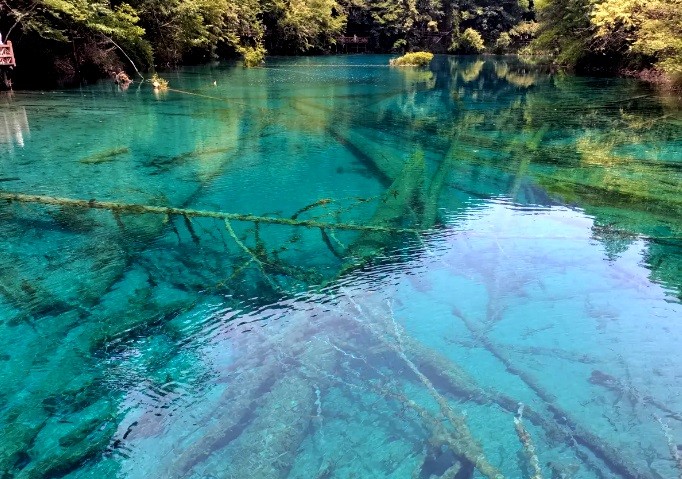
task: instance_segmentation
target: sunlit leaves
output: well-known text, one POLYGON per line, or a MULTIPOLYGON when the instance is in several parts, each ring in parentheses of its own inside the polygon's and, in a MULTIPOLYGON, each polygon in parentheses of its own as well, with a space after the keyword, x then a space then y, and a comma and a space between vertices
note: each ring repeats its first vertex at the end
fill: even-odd
POLYGON ((289 0, 285 5, 278 27, 284 40, 288 40, 298 51, 307 51, 313 49, 319 49, 323 50, 335 41, 335 38, 343 33, 346 23, 346 17, 338 3, 334 0, 289 0))
POLYGON ((671 74, 682 74, 682 0, 544 0, 538 4, 541 23, 541 33, 535 48, 554 50, 560 62, 573 65, 590 54, 621 55, 636 68, 646 68, 652 65, 662 71, 671 74))

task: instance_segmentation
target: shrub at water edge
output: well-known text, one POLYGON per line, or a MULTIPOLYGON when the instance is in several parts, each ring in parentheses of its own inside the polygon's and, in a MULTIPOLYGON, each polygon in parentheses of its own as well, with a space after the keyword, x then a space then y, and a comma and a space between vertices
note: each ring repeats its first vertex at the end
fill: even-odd
POLYGON ((244 67, 250 68, 255 67, 262 65, 265 61, 265 56, 266 52, 264 48, 260 45, 254 47, 245 47, 240 49, 240 52, 243 56, 243 63, 244 67))
POLYGON ((429 52, 411 52, 404 55, 400 57, 390 60, 390 66, 426 66, 430 63, 433 58, 433 54, 429 52))

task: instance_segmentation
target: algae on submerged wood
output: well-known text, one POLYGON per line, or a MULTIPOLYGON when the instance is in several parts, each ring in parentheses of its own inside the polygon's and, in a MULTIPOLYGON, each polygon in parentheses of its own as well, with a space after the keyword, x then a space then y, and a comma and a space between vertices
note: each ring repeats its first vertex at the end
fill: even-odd
POLYGON ((87 156, 81 159, 80 162, 86 164, 97 164, 112 161, 117 157, 126 154, 130 152, 130 149, 127 147, 118 147, 110 149, 97 152, 87 156))

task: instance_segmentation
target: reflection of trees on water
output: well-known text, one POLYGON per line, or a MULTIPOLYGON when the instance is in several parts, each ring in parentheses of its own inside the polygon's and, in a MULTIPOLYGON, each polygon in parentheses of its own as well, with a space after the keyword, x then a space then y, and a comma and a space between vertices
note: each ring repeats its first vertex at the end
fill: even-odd
MULTIPOLYGON (((514 58, 436 57, 428 70, 401 69, 390 72, 400 78, 401 88, 395 92, 372 92, 364 98, 358 97, 351 110, 341 104, 328 107, 319 102, 299 101, 299 108, 323 130, 334 130, 336 138, 349 144, 356 140, 355 154, 367 153, 375 158, 398 156, 400 161, 417 148, 425 154, 429 175, 447 163, 447 182, 461 194, 460 199, 488 197, 502 193, 517 202, 549 206, 559 201, 578 205, 596 217, 597 238, 604 243, 609 254, 615 254, 636 238, 643 237, 648 245, 647 261, 653 272, 652 277, 680 291, 678 250, 681 233, 678 219, 682 214, 681 176, 679 135, 680 115, 678 106, 633 82, 624 81, 605 90, 601 81, 547 73, 545 66, 514 58)), ((443 195, 439 200, 457 208, 450 195, 443 195)))
MULTIPOLYGON (((557 200, 577 205, 594 215, 602 233, 608 228, 609 233, 596 235, 611 253, 624 250, 622 244, 641 236, 649 245, 648 262, 656 279, 680 291, 682 286, 679 282, 681 226, 678 219, 682 214, 682 165, 679 161, 682 147, 679 143, 680 113, 679 105, 644 89, 634 82, 624 82, 609 89, 597 88, 598 81, 560 75, 547 75, 544 68, 515 59, 436 58, 431 67, 436 83, 409 103, 400 103, 399 114, 391 102, 383 103, 376 116, 391 122, 397 144, 418 144, 436 159, 447 154, 455 155, 450 175, 456 188, 479 197, 505 193, 517 202, 550 205, 557 200)), ((374 119, 365 113, 357 122, 371 126, 374 119)))
POLYGON ((24 147, 25 137, 30 134, 30 130, 26 113, 24 106, 10 109, 3 108, 0 119, 0 144, 7 145, 11 151, 16 147, 24 147))
POLYGON ((357 148, 377 157, 410 152, 417 148, 424 152, 431 173, 449 157, 447 181, 464 195, 482 198, 503 193, 518 202, 545 205, 560 201, 578 205, 594 216, 602 234, 595 235, 611 253, 624 250, 622 245, 641 235, 652 250, 661 251, 648 261, 654 278, 680 291, 679 275, 670 274, 679 271, 680 255, 676 253, 682 233, 678 219, 682 215, 680 149, 679 139, 680 107, 633 82, 626 81, 605 90, 600 81, 548 73, 544 66, 514 58, 436 57, 429 70, 403 69, 391 72, 400 78, 403 87, 397 92, 359 98, 353 109, 308 104, 308 118, 316 117, 316 124, 345 132, 344 139, 362 138, 357 148), (660 246, 662 241, 673 249, 660 246))

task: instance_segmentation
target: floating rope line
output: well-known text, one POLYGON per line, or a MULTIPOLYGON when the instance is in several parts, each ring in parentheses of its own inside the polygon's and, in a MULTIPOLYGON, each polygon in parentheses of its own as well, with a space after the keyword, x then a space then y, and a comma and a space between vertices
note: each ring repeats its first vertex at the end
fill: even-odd
MULTIPOLYGON (((209 99, 215 100, 222 101, 232 104, 237 104, 241 106, 249 106, 244 103, 240 101, 230 98, 220 97, 203 94, 189 91, 167 87, 158 91, 172 92, 177 93, 209 99)), ((144 80, 148 83, 151 83, 151 80, 144 80)))
POLYGON ((179 93, 209 99, 228 102, 229 103, 234 104, 245 105, 241 102, 237 101, 231 99, 218 97, 209 95, 182 90, 171 88, 166 88, 165 91, 179 93))
POLYGON ((314 63, 309 64, 297 65, 288 65, 284 68, 277 66, 270 65, 272 66, 265 65, 260 68, 266 69, 281 70, 285 70, 289 68, 307 68, 315 66, 324 67, 356 68, 379 67, 389 67, 390 65, 384 63, 380 64, 336 64, 314 63))
POLYGON ((245 214, 189 209, 183 208, 154 206, 135 204, 92 200, 86 200, 38 195, 32 195, 8 192, 0 192, 0 200, 8 203, 15 202, 107 210, 121 214, 156 214, 173 216, 214 218, 224 220, 232 220, 246 222, 284 225, 288 226, 318 228, 332 230, 360 231, 386 233, 397 233, 416 234, 421 233, 419 229, 372 225, 362 225, 351 223, 331 223, 312 220, 302 220, 245 214))

